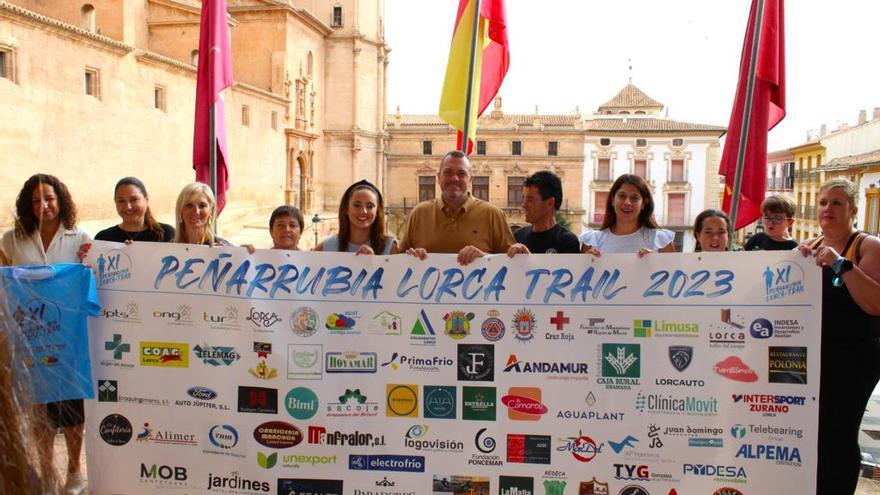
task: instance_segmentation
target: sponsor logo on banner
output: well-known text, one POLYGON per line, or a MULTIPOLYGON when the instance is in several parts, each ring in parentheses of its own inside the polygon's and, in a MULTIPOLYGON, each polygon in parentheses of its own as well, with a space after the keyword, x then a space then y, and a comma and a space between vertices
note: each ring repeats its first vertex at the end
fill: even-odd
POLYGON ((627 485, 622 488, 618 493, 618 495, 650 495, 650 493, 643 487, 639 485, 634 485, 630 484, 632 485, 627 485))
POLYGON ((286 395, 284 405, 289 415, 295 419, 303 420, 312 418, 317 412, 319 408, 319 401, 315 392, 308 388, 304 387, 297 387, 290 390, 286 395))
POLYGON ((343 395, 338 397, 338 402, 328 402, 325 411, 326 416, 331 417, 372 417, 378 415, 380 404, 377 402, 368 401, 366 396, 361 393, 359 389, 352 390, 346 389, 343 395))
POLYGON ((418 406, 419 402, 418 385, 386 384, 386 417, 418 417, 418 406))
POLYGON ((588 436, 584 435, 579 430, 578 435, 557 439, 562 443, 555 449, 560 452, 569 452, 577 460, 584 463, 592 461, 602 450, 604 443, 596 443, 593 439, 588 436))
POLYGON ((277 414, 278 410, 278 393, 277 389, 260 387, 242 386, 238 386, 238 412, 249 413, 277 414))
POLYGON ((325 369, 327 373, 375 373, 377 370, 377 353, 371 352, 345 351, 347 352, 328 352, 325 356, 325 369))
POLYGON ((677 371, 682 372, 689 367, 693 359, 693 346, 684 346, 676 345, 668 347, 668 354, 670 362, 677 371))
POLYGON ((385 439, 384 435, 376 435, 359 431, 348 433, 340 431, 328 431, 322 426, 310 425, 308 428, 308 443, 315 445, 347 446, 350 447, 380 447, 385 445, 385 439))
POLYGON ((452 359, 444 356, 420 357, 418 356, 393 352, 389 360, 380 364, 383 367, 389 367, 396 372, 400 366, 407 366, 410 371, 419 372, 438 372, 443 368, 451 367, 455 364, 452 359))
POLYGON ((369 334, 386 335, 401 335, 402 320, 399 315, 383 310, 372 317, 369 328, 369 334))
POLYGON ((807 384, 807 347, 777 347, 771 346, 768 350, 769 371, 769 383, 807 384))
POLYGON ((187 395, 193 398, 200 400, 207 401, 215 399, 218 395, 215 391, 209 388, 200 386, 195 386, 187 389, 187 395))
POLYGON ((464 443, 460 441, 452 439, 432 439, 428 438, 429 425, 417 424, 410 427, 407 431, 404 437, 404 446, 418 451, 437 452, 451 452, 460 453, 464 451, 464 443))
POLYGON ((131 395, 122 395, 119 391, 119 383, 115 380, 98 380, 98 402, 123 402, 131 404, 136 404, 140 406, 166 406, 171 402, 167 399, 160 399, 149 397, 139 397, 131 395))
POLYGON ((98 380, 97 386, 98 396, 98 402, 118 402, 118 388, 117 381, 113 380, 98 380))
POLYGON ((490 484, 488 477, 478 476, 448 475, 443 475, 433 474, 432 485, 432 494, 436 495, 459 494, 489 494, 490 484))
POLYGON ((331 335, 341 335, 360 334, 360 332, 355 330, 357 320, 361 318, 357 311, 344 311, 342 312, 335 312, 328 315, 325 321, 325 327, 331 335))
POLYGON ((280 495, 303 495, 307 494, 312 495, 343 495, 343 480, 314 479, 300 478, 279 478, 277 484, 277 493, 280 495))
POLYGON ((678 337, 695 338, 699 336, 699 324, 691 322, 675 322, 660 320, 650 320, 641 319, 633 321, 633 336, 638 338, 659 337, 678 337))
POLYGON ((134 363, 125 362, 126 355, 131 352, 131 347, 129 343, 124 341, 121 334, 113 333, 111 340, 104 341, 104 349, 113 359, 104 359, 100 361, 100 365, 108 367, 116 367, 128 369, 134 368, 134 363))
POLYGON ((423 389, 424 393, 423 404, 424 411, 423 414, 426 419, 456 419, 457 391, 456 386, 437 386, 425 385, 423 389))
POLYGON ((282 449, 293 447, 300 444, 303 439, 303 435, 300 429, 293 425, 282 421, 271 421, 260 424, 253 431, 254 440, 258 443, 269 448, 282 449))
MULTIPOLYGON (((337 464, 337 455, 294 454, 283 454, 280 459, 282 468, 303 468, 310 469, 316 466, 334 465, 337 464)), ((266 454, 258 451, 257 460, 257 464, 264 469, 270 469, 278 463, 278 453, 266 454)))
POLYGON ((499 477, 499 495, 536 495, 534 491, 534 480, 532 477, 510 476, 505 476, 503 475, 499 477))
POLYGON ((459 381, 494 381, 494 345, 490 344, 458 344, 457 350, 458 360, 458 372, 457 376, 459 381))
POLYGON ((758 381, 758 374, 737 356, 729 356, 715 364, 713 368, 716 373, 726 378, 736 381, 749 383, 758 381))
POLYGON ((488 428, 482 428, 475 433, 474 444, 479 453, 477 454, 472 454, 468 461, 468 465, 481 466, 503 466, 503 460, 499 455, 493 454, 495 452, 497 445, 495 438, 486 433, 488 428))
POLYGON ((226 330, 233 330, 237 331, 241 329, 241 325, 239 320, 238 309, 233 306, 226 306, 221 313, 215 313, 203 312, 203 321, 206 322, 211 329, 226 330))
POLYGON ((619 464, 615 463, 614 465, 615 471, 615 479, 619 480, 634 481, 650 481, 652 478, 648 466, 642 465, 619 464))
POLYGON ((705 381, 700 379, 690 379, 668 378, 663 377, 655 379, 655 384, 659 386, 689 387, 705 387, 705 381))
POLYGON ((610 343, 602 343, 600 347, 601 374, 596 383, 603 384, 608 389, 628 390, 640 384, 641 357, 639 344, 610 343))
POLYGON ((534 361, 520 361, 516 354, 510 354, 505 367, 503 371, 507 373, 544 374, 550 379, 559 380, 586 380, 588 372, 588 363, 575 361, 568 362, 534 361))
POLYGON ((207 433, 207 437, 209 448, 203 450, 203 453, 210 454, 217 454, 240 458, 245 458, 245 455, 234 452, 239 443, 239 434, 236 428, 227 424, 215 424, 210 427, 207 433))
POLYGON ((493 387, 476 387, 464 386, 462 389, 462 419, 467 420, 496 421, 496 389, 493 387))
POLYGON ((804 430, 801 428, 797 428, 789 426, 774 426, 763 424, 749 424, 747 428, 742 425, 735 425, 731 430, 731 435, 736 439, 740 439, 746 436, 746 431, 755 435, 765 435, 771 440, 778 442, 784 442, 791 438, 803 439, 804 430), (735 434, 734 428, 737 429, 735 434))
POLYGON ((119 323, 129 323, 136 324, 141 323, 140 312, 140 307, 138 303, 131 301, 124 305, 121 309, 118 307, 111 308, 103 307, 98 317, 109 319, 112 321, 119 323))
POLYGON ((653 423, 648 425, 648 436, 650 440, 649 444, 649 448, 656 449, 663 448, 663 442, 661 436, 661 430, 662 428, 653 423))
POLYGON ((233 471, 227 476, 214 475, 213 473, 209 473, 207 487, 208 491, 215 491, 230 494, 235 494, 248 495, 256 493, 268 493, 272 490, 270 482, 242 477, 237 471, 233 471))
POLYGON ((512 323, 513 326, 514 336, 519 342, 528 342, 533 339, 536 326, 536 319, 534 313, 530 310, 526 308, 522 308, 515 312, 512 323))
POLYGON ((99 287, 104 287, 120 281, 131 279, 131 270, 132 264, 131 259, 128 254, 118 249, 114 249, 100 254, 96 260, 93 270, 95 271, 97 283, 99 287))
POLYGON ((744 495, 744 493, 737 488, 729 487, 721 487, 714 491, 711 495, 744 495))
POLYGON ((606 323, 606 319, 601 317, 588 317, 584 322, 579 324, 579 329, 584 330, 587 335, 604 336, 626 336, 630 334, 630 329, 628 326, 620 325, 616 325, 612 323, 606 323))
POLYGON ((412 327, 410 333, 410 345, 433 346, 436 344, 436 338, 434 329, 427 314, 424 309, 422 309, 412 327))
POLYGON ((775 461, 775 464, 780 465, 800 466, 802 461, 799 449, 797 447, 793 447, 778 445, 763 445, 743 444, 737 452, 735 457, 757 460, 775 461))
POLYGON ((425 472, 425 456, 391 455, 349 455, 349 470, 364 471, 382 471, 405 472, 425 472))
POLYGON ((312 380, 322 380, 323 372, 322 364, 323 360, 323 347, 319 344, 288 344, 287 376, 289 380, 303 379, 312 380))
POLYGON ((747 432, 746 427, 741 424, 735 424, 730 428, 730 432, 731 436, 735 439, 741 439, 745 437, 747 432))
POLYGON ((735 404, 743 404, 748 405, 748 412, 759 413, 764 416, 774 416, 788 413, 792 407, 799 406, 804 406, 806 398, 802 396, 794 396, 763 394, 733 394, 732 399, 735 404))
POLYGON ((253 325, 254 331, 263 333, 268 332, 273 332, 276 325, 282 321, 282 317, 276 313, 277 312, 264 310, 251 306, 245 319, 253 325))
POLYGON ((804 270, 798 265, 789 261, 781 261, 772 266, 766 266, 762 272, 764 282, 766 298, 767 302, 783 299, 805 292, 804 279, 804 270))
POLYGON ((715 437, 716 438, 688 438, 688 447, 704 447, 723 448, 723 439, 715 437))
POLYGON ((744 348, 747 333, 742 315, 734 314, 730 308, 721 308, 719 320, 721 324, 709 324, 709 348, 735 349, 740 349, 744 348))
POLYGON ((502 339, 505 333, 506 328, 504 322, 498 318, 500 312, 494 309, 487 312, 487 317, 483 322, 481 326, 481 332, 483 337, 490 342, 496 342, 502 339))
POLYGON ((551 464, 551 437, 542 435, 520 434, 507 434, 507 463, 551 464))
POLYGON ((188 481, 189 477, 187 468, 184 466, 177 466, 157 464, 148 465, 140 462, 139 477, 139 483, 151 485, 157 488, 164 489, 168 488, 175 489, 185 489, 189 487, 188 481))
POLYGON ((476 316, 472 313, 465 313, 461 311, 453 311, 446 314, 443 318, 445 322, 444 329, 444 334, 455 340, 459 340, 464 338, 470 334, 470 322, 476 316))
POLYGON ((119 414, 110 414, 103 419, 99 426, 99 433, 102 439, 108 444, 114 446, 119 446, 127 444, 130 441, 133 434, 132 426, 127 418, 119 414))
POLYGON ((668 394, 659 394, 655 393, 645 394, 640 391, 637 395, 635 401, 635 406, 636 410, 640 415, 647 413, 677 415, 702 416, 716 416, 718 413, 718 399, 713 397, 703 399, 693 396, 684 396, 668 394))
POLYGON ((580 482, 577 495, 609 495, 610 493, 608 483, 599 482, 594 476, 591 481, 580 482))
POLYGON ((635 444, 639 442, 639 440, 631 435, 627 435, 627 436, 618 442, 613 441, 609 440, 608 443, 610 447, 611 447, 615 454, 619 454, 625 449, 629 447, 635 448, 635 444))
POLYGON ((316 333, 318 326, 318 316, 314 309, 307 307, 300 307, 293 312, 290 318, 290 327, 294 334, 300 337, 310 337, 316 333))
POLYGON ((171 430, 158 429, 151 427, 149 423, 145 422, 141 431, 136 438, 136 442, 149 442, 164 445, 189 446, 197 446, 198 444, 195 438, 195 434, 171 430))
POLYGON ((574 341, 574 335, 566 332, 564 332, 566 326, 571 323, 570 317, 565 315, 564 311, 558 310, 554 315, 550 317, 549 322, 551 326, 556 333, 551 332, 545 333, 545 339, 551 340, 574 341))
POLYGON ((253 342, 253 351, 257 356, 257 364, 248 370, 250 375, 263 380, 267 380, 275 378, 278 376, 278 370, 270 365, 269 360, 269 356, 272 352, 272 344, 267 342, 253 342))
POLYGON ((176 326, 193 326, 192 313, 192 307, 186 304, 181 304, 176 309, 171 311, 165 310, 157 310, 152 313, 154 318, 164 322, 169 325, 176 326))
POLYGON ((752 322, 749 328, 751 337, 758 339, 765 339, 773 336, 773 325, 769 320, 762 318, 758 318, 752 322))
POLYGON ((710 477, 717 481, 724 482, 745 483, 748 478, 746 471, 743 467, 739 466, 729 465, 693 464, 685 463, 683 466, 683 474, 689 476, 710 477))
POLYGON ((193 352, 204 364, 208 364, 215 367, 223 365, 228 366, 238 360, 241 356, 234 347, 226 346, 213 346, 206 344, 193 346, 193 352))
POLYGON ((143 341, 139 343, 140 351, 140 362, 141 366, 189 368, 189 345, 185 343, 171 342, 143 341))
POLYGON ((512 420, 521 420, 536 421, 549 411, 546 405, 541 402, 542 392, 540 388, 534 387, 510 387, 508 390, 508 395, 502 396, 501 401, 508 409, 508 418, 512 420))
POLYGON ((216 392, 209 388, 201 386, 193 386, 186 390, 187 395, 196 400, 195 401, 187 400, 175 400, 174 405, 179 406, 195 407, 205 409, 210 409, 226 411, 231 410, 227 403, 213 402, 218 396, 216 392))

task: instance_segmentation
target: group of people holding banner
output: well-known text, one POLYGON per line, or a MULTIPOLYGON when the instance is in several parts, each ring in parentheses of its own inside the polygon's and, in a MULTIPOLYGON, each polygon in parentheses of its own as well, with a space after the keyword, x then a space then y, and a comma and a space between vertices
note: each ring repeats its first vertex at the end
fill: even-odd
MULTIPOLYGON (((561 179, 550 171, 539 171, 525 179, 523 209, 529 225, 512 233, 500 208, 471 195, 471 166, 466 155, 454 150, 443 157, 437 175, 442 195, 413 208, 398 240, 386 232, 384 203, 380 189, 364 179, 351 185, 340 200, 338 233, 322 240, 314 250, 350 252, 360 255, 405 253, 422 260, 434 253, 453 253, 463 265, 490 254, 583 253, 595 256, 616 253, 636 253, 640 258, 652 252, 674 252, 673 232, 660 228, 653 215, 654 205, 650 188, 641 177, 629 174, 618 177, 609 193, 601 228, 581 234, 580 239, 555 221, 562 199, 561 179)), ((799 243, 789 235, 794 218, 794 204, 784 197, 771 196, 762 205, 765 232, 749 240, 745 250, 797 249, 805 256, 813 256, 823 272, 822 360, 818 458, 818 494, 853 493, 857 482, 859 461, 858 428, 867 402, 880 377, 880 239, 861 232, 854 227, 858 191, 850 181, 838 177, 821 185, 818 214, 822 236, 799 243)), ((16 226, 2 236, 2 258, 6 265, 42 265, 80 262, 90 246, 91 237, 77 226, 77 210, 68 188, 54 175, 36 174, 25 182, 15 204, 16 226)), ((121 242, 170 242, 230 247, 229 243, 215 234, 215 196, 209 187, 201 183, 187 184, 177 198, 174 226, 157 222, 151 213, 145 184, 130 176, 117 183, 113 196, 121 222, 98 233, 94 239, 121 242)), ((82 400, 47 404, 38 411, 52 424, 37 437, 40 460, 51 463, 55 429, 63 431, 69 455, 65 491, 80 494, 85 487, 80 469, 84 417, 82 400)), ((711 208, 698 214, 694 228, 698 251, 727 251, 729 222, 726 213, 711 208)), ((296 250, 305 223, 301 211, 286 204, 275 209, 268 222, 274 249, 296 250)), ((18 484, 41 478, 34 469, 24 467, 18 484)), ((0 375, 5 384, 12 365, 4 349, 0 375)), ((41 467, 43 481, 55 479, 50 465, 41 467)), ((18 424, 10 417, 0 420, 0 429, 18 424)), ((4 493, 27 492, 0 486, 4 493)), ((16 413, 4 407, 3 416, 16 413)))

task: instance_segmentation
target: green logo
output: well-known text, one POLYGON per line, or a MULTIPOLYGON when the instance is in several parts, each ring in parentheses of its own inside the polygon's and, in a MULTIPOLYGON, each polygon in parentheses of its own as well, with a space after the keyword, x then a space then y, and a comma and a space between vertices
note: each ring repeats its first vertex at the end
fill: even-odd
POLYGON ((257 452, 257 459, 259 466, 265 469, 271 469, 276 465, 277 461, 277 453, 273 453, 267 456, 261 452, 257 452))
POLYGON ((464 386, 462 390, 462 418, 466 420, 496 421, 496 389, 493 387, 472 387, 464 386))
POLYGON ((603 343, 601 347, 602 369, 602 376, 613 378, 640 378, 640 344, 623 344, 603 343))
POLYGON ((566 481, 552 480, 545 480, 543 483, 545 490, 545 495, 563 495, 565 487, 568 483, 566 481))
POLYGON ((293 418, 301 420, 312 418, 316 413, 318 409, 319 403, 318 399, 315 393, 309 389, 304 387, 297 387, 288 392, 285 399, 285 405, 288 412, 293 418))
POLYGON ((651 337, 652 329, 652 320, 634 320, 633 325, 634 337, 651 337))

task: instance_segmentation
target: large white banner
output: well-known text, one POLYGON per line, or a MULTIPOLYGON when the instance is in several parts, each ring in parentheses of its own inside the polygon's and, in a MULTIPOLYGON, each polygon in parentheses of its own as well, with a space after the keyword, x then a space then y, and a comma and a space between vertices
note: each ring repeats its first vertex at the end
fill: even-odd
POLYGON ((425 262, 411 257, 265 251, 249 256, 243 249, 143 243, 127 246, 96 241, 90 253, 104 310, 90 325, 90 347, 98 397, 87 408, 87 448, 90 488, 95 494, 198 493, 313 495, 532 494, 713 494, 814 493, 819 375, 820 272, 812 260, 792 252, 614 255, 593 259, 584 255, 490 256, 463 268, 449 255, 430 255, 425 262))

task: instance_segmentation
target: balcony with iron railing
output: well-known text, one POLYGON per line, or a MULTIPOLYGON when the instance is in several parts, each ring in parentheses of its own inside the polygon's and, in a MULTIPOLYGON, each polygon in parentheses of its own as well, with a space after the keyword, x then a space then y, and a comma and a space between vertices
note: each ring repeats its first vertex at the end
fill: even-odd
POLYGON ((789 192, 793 190, 794 177, 772 177, 767 179, 767 190, 777 192, 789 192))
MULTIPOLYGON (((669 216, 659 215, 655 215, 655 219, 661 227, 672 230, 692 230, 696 218, 696 214, 688 216, 682 215, 669 216)), ((599 228, 604 218, 604 213, 591 212, 587 218, 589 227, 595 229, 599 228)))

